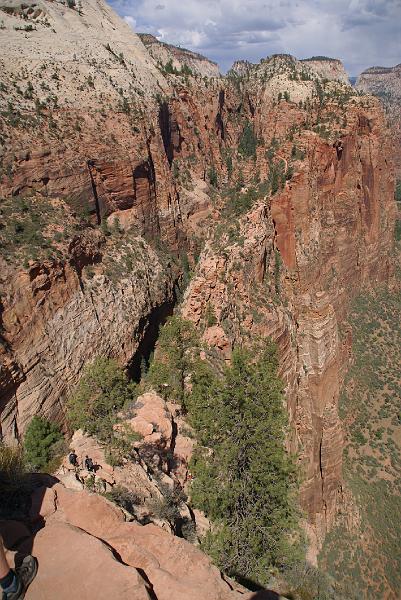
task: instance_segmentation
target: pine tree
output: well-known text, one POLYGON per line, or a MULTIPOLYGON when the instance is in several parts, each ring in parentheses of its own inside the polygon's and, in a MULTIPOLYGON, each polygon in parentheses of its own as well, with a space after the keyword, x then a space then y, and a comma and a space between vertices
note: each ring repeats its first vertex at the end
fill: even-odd
POLYGON ((193 391, 188 403, 190 420, 198 435, 200 444, 193 460, 194 483, 192 489, 192 501, 216 524, 215 533, 209 534, 204 546, 222 569, 232 575, 266 584, 271 569, 288 563, 295 552, 290 543, 290 535, 296 527, 296 513, 290 491, 291 486, 295 481, 295 470, 284 448, 286 419, 283 404, 282 384, 277 375, 277 360, 275 347, 269 344, 255 361, 255 351, 240 349, 234 350, 231 367, 227 368, 222 379, 217 378, 203 365, 193 377, 193 391))
POLYGON ((247 122, 244 127, 242 134, 239 141, 238 150, 241 155, 246 158, 255 157, 256 155, 257 139, 255 135, 253 127, 251 123, 247 122))
POLYGON ((97 437, 100 441, 109 442, 114 438, 113 427, 116 421, 117 412, 134 397, 134 385, 129 383, 126 375, 115 360, 99 357, 91 364, 86 366, 81 379, 75 392, 69 400, 67 405, 69 421, 73 429, 81 428, 88 433, 97 437))
POLYGON ((181 403, 196 434, 197 445, 191 465, 194 478, 191 491, 192 504, 203 510, 215 527, 203 541, 204 548, 225 572, 240 579, 250 579, 265 585, 274 569, 290 565, 293 560, 302 556, 297 527, 298 515, 293 497, 296 475, 293 463, 285 449, 286 412, 284 407, 283 386, 277 374, 278 363, 275 345, 269 344, 249 349, 238 348, 234 350, 230 367, 197 358, 199 350, 196 332, 191 323, 176 316, 170 318, 162 330, 153 362, 147 376, 147 383, 168 398, 181 403))
POLYGON ((39 470, 44 469, 48 464, 51 458, 51 451, 55 443, 62 439, 62 435, 59 427, 55 424, 44 418, 38 416, 34 416, 27 428, 24 439, 24 449, 27 462, 34 468, 39 470))
POLYGON ((147 378, 148 383, 154 387, 158 392, 180 403, 184 411, 186 411, 186 379, 190 375, 192 367, 192 356, 191 349, 195 343, 196 337, 194 327, 192 323, 177 316, 171 316, 161 331, 156 350, 155 358, 150 366, 147 378))

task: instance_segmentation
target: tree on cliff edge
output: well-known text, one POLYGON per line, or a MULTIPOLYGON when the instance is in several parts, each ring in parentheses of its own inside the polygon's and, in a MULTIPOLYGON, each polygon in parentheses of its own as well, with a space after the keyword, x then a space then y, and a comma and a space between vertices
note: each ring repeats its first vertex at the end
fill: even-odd
POLYGON ((94 436, 100 441, 110 443, 115 437, 113 427, 117 420, 117 413, 125 405, 132 401, 134 396, 135 386, 129 382, 127 376, 115 360, 102 357, 97 357, 93 363, 85 366, 81 379, 74 393, 70 398, 67 406, 69 423, 73 429, 81 428, 86 432, 94 436))
POLYGON ((175 314, 161 330, 153 362, 146 376, 145 384, 155 389, 167 399, 180 402, 196 434, 197 446, 191 467, 194 477, 191 493, 192 504, 203 510, 213 523, 213 531, 203 540, 203 547, 225 572, 240 579, 266 584, 274 571, 290 564, 302 556, 297 525, 299 518, 294 497, 296 493, 296 473, 293 462, 285 450, 286 418, 282 383, 277 374, 278 362, 275 344, 264 342, 250 349, 238 348, 234 350, 230 367, 226 367, 210 355, 206 361, 199 358, 200 343, 194 325, 175 314))
POLYGON ((155 358, 150 367, 147 376, 147 381, 156 391, 164 396, 181 404, 184 412, 186 412, 186 400, 187 396, 186 381, 192 371, 193 365, 193 358, 191 350, 196 344, 196 332, 192 323, 183 319, 178 316, 171 316, 162 328, 156 349, 155 358))
POLYGON ((198 434, 199 445, 193 461, 194 482, 192 488, 192 500, 215 524, 214 532, 209 534, 204 543, 205 548, 226 573, 264 585, 273 570, 289 564, 302 555, 299 542, 295 543, 298 517, 292 491, 296 482, 295 468, 284 448, 286 417, 283 401, 283 386, 277 375, 278 364, 275 345, 269 344, 258 353, 254 350, 236 349, 233 354, 231 366, 225 369, 223 378, 214 377, 205 364, 193 376, 193 391, 188 400, 188 409, 191 422, 198 434))

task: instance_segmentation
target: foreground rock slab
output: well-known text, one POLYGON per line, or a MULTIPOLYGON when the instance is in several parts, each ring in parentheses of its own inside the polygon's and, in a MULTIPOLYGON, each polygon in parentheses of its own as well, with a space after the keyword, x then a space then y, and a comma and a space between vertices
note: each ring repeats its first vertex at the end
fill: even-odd
POLYGON ((124 565, 115 559, 112 552, 103 542, 88 534, 84 531, 67 523, 55 522, 40 531, 35 537, 33 552, 37 557, 39 562, 39 570, 38 575, 32 584, 26 597, 31 600, 69 600, 73 598, 105 600, 112 598, 125 599, 148 600, 152 597, 148 593, 145 582, 136 569, 124 565))
POLYGON ((123 513, 118 507, 97 494, 65 488, 60 482, 52 487, 36 489, 33 500, 33 506, 29 528, 17 522, 0 523, 0 529, 9 548, 22 554, 32 553, 39 560, 39 573, 25 596, 27 600, 69 600, 74 597, 83 600, 124 599, 137 600, 248 600, 258 597, 239 586, 225 579, 205 554, 185 540, 172 536, 153 524, 143 526, 136 522, 126 522, 123 513))

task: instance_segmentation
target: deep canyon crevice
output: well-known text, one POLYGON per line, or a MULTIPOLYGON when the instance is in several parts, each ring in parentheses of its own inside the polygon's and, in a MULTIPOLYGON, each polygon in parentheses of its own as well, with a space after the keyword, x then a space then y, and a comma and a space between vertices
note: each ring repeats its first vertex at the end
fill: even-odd
MULTIPOLYGON (((327 77, 324 101, 319 100, 316 82, 321 68, 280 54, 253 67, 240 64, 227 78, 210 77, 196 73, 186 77, 160 71, 138 37, 122 29, 120 22, 107 6, 99 22, 84 25, 102 30, 102 19, 116 26, 107 30, 117 48, 123 35, 124 65, 116 63, 97 32, 90 47, 79 46, 85 67, 95 83, 74 64, 75 43, 65 31, 63 51, 72 61, 46 59, 47 32, 38 31, 42 52, 30 77, 38 101, 43 101, 42 79, 59 101, 42 109, 16 91, 31 64, 30 45, 23 49, 17 35, 2 60, 5 84, 11 90, 14 107, 33 120, 27 124, 2 115, 4 140, 0 189, 3 199, 17 198, 21 190, 31 190, 33 210, 44 215, 43 230, 53 242, 49 253, 40 246, 32 257, 24 245, 0 259, 2 298, 1 388, 2 434, 8 438, 23 431, 35 412, 60 421, 65 417, 60 408, 78 380, 84 364, 100 354, 117 358, 138 380, 142 361, 147 361, 156 342, 158 329, 174 306, 176 281, 183 276, 182 256, 193 273, 181 303, 182 314, 196 325, 206 342, 229 361, 232 345, 259 336, 272 338, 278 345, 290 424, 289 447, 298 453, 304 478, 300 500, 315 533, 316 551, 335 518, 342 487, 342 431, 337 408, 341 382, 350 349, 349 340, 341 340, 338 332, 352 298, 363 288, 391 280, 394 212, 391 146, 382 109, 374 98, 356 95, 343 80, 337 64, 333 78, 327 77), (244 197, 251 187, 259 190, 248 206, 244 197), (216 319, 211 325, 204 321, 210 306, 216 319), (91 208, 85 221, 75 208, 91 208), (269 180, 269 192, 257 186, 269 180), (343 152, 334 145, 341 137, 343 152), (242 200, 246 208, 231 208, 242 200), (310 79, 300 77, 307 68, 310 79), (112 231, 116 221, 121 234, 112 231)), ((61 29, 58 7, 44 1, 45 9, 61 29)))

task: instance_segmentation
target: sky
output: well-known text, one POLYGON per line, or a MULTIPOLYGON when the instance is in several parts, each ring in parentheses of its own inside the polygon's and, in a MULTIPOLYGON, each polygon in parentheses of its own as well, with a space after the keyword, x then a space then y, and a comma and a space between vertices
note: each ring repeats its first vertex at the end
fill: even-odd
POLYGON ((341 59, 350 75, 354 76, 370 66, 392 66, 401 63, 401 0, 108 0, 117 13, 125 19, 135 32, 151 33, 162 41, 194 50, 217 62, 224 73, 235 60, 244 59, 254 62, 275 53, 289 53, 299 58, 322 55, 341 59))

